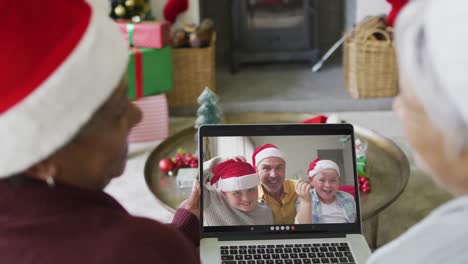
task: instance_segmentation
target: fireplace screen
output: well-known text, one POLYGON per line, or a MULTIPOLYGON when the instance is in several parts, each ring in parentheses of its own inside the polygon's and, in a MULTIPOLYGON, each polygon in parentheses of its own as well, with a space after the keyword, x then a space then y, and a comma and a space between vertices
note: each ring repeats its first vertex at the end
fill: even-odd
POLYGON ((249 0, 247 8, 248 11, 247 22, 249 29, 274 28, 291 28, 304 26, 305 20, 304 8, 302 0, 249 0))
POLYGON ((231 0, 232 8, 232 43, 231 64, 233 72, 237 71, 239 64, 251 62, 294 61, 303 61, 314 62, 317 58, 318 51, 317 44, 317 16, 315 6, 315 0, 231 0))

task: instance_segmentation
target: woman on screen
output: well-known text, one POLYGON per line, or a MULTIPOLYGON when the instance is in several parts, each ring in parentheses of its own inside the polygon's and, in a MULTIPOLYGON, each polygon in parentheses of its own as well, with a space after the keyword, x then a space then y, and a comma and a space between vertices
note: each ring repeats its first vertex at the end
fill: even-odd
POLYGON ((264 201, 258 201, 258 192, 257 185, 260 183, 258 175, 255 170, 243 157, 239 157, 222 161, 222 158, 218 157, 207 161, 203 164, 204 190, 203 198, 204 218, 204 226, 211 226, 240 225, 270 225, 274 223, 272 211, 264 201), (213 188, 216 184, 217 188, 213 188))

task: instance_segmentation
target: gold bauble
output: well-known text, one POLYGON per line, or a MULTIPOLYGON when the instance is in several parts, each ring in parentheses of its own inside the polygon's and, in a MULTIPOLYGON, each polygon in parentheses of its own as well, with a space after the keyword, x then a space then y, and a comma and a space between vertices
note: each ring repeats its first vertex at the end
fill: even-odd
POLYGON ((135 4, 135 0, 126 0, 125 2, 125 6, 127 6, 129 8, 134 8, 136 3, 135 4))
POLYGON ((136 15, 137 16, 133 16, 131 19, 133 23, 139 23, 143 20, 142 19, 140 16, 136 15))
POLYGON ((118 5, 114 8, 114 12, 116 16, 121 17, 125 16, 126 11, 124 7, 123 6, 119 4, 120 5, 118 5))

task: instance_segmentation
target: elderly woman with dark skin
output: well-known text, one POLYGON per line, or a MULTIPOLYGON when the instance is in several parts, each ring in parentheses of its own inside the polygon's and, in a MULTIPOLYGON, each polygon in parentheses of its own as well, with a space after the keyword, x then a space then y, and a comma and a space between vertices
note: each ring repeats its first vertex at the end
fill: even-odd
POLYGON ((401 92, 394 102, 394 110, 401 121, 407 138, 415 153, 417 163, 432 176, 435 181, 454 195, 454 199, 434 210, 424 219, 398 238, 376 251, 369 260, 368 264, 421 263, 427 264, 446 263, 455 264, 468 263, 468 106, 467 102, 468 94, 468 56, 466 50, 466 44, 468 40, 468 28, 466 24, 466 15, 468 11, 468 2, 464 0, 429 0, 427 1, 410 1, 397 18, 395 30, 395 41, 399 67, 401 92))
POLYGON ((104 6, 108 2, 98 0, 88 3, 82 0, 67 1, 57 0, 38 1, 1 1, 0 5, 5 12, 0 21, 9 25, 3 36, 10 40, 2 42, 0 68, 4 74, 0 78, 1 101, 0 108, 0 263, 88 263, 200 263, 196 247, 199 241, 198 188, 194 188, 191 197, 182 203, 175 215, 172 224, 167 225, 148 219, 131 216, 116 200, 103 192, 103 188, 114 178, 122 174, 126 164, 128 132, 141 120, 141 112, 127 99, 125 74, 128 53, 125 41, 116 27, 108 17, 104 6))

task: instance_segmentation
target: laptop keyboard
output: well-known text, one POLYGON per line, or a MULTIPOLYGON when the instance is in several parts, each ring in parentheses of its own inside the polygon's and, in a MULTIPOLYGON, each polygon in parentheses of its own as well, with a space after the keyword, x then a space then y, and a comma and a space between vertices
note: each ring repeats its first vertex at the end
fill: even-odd
POLYGON ((314 243, 312 244, 285 244, 263 245, 251 245, 229 246, 220 246, 221 258, 221 264, 292 264, 339 263, 354 264, 355 262, 349 247, 348 243, 314 243))

